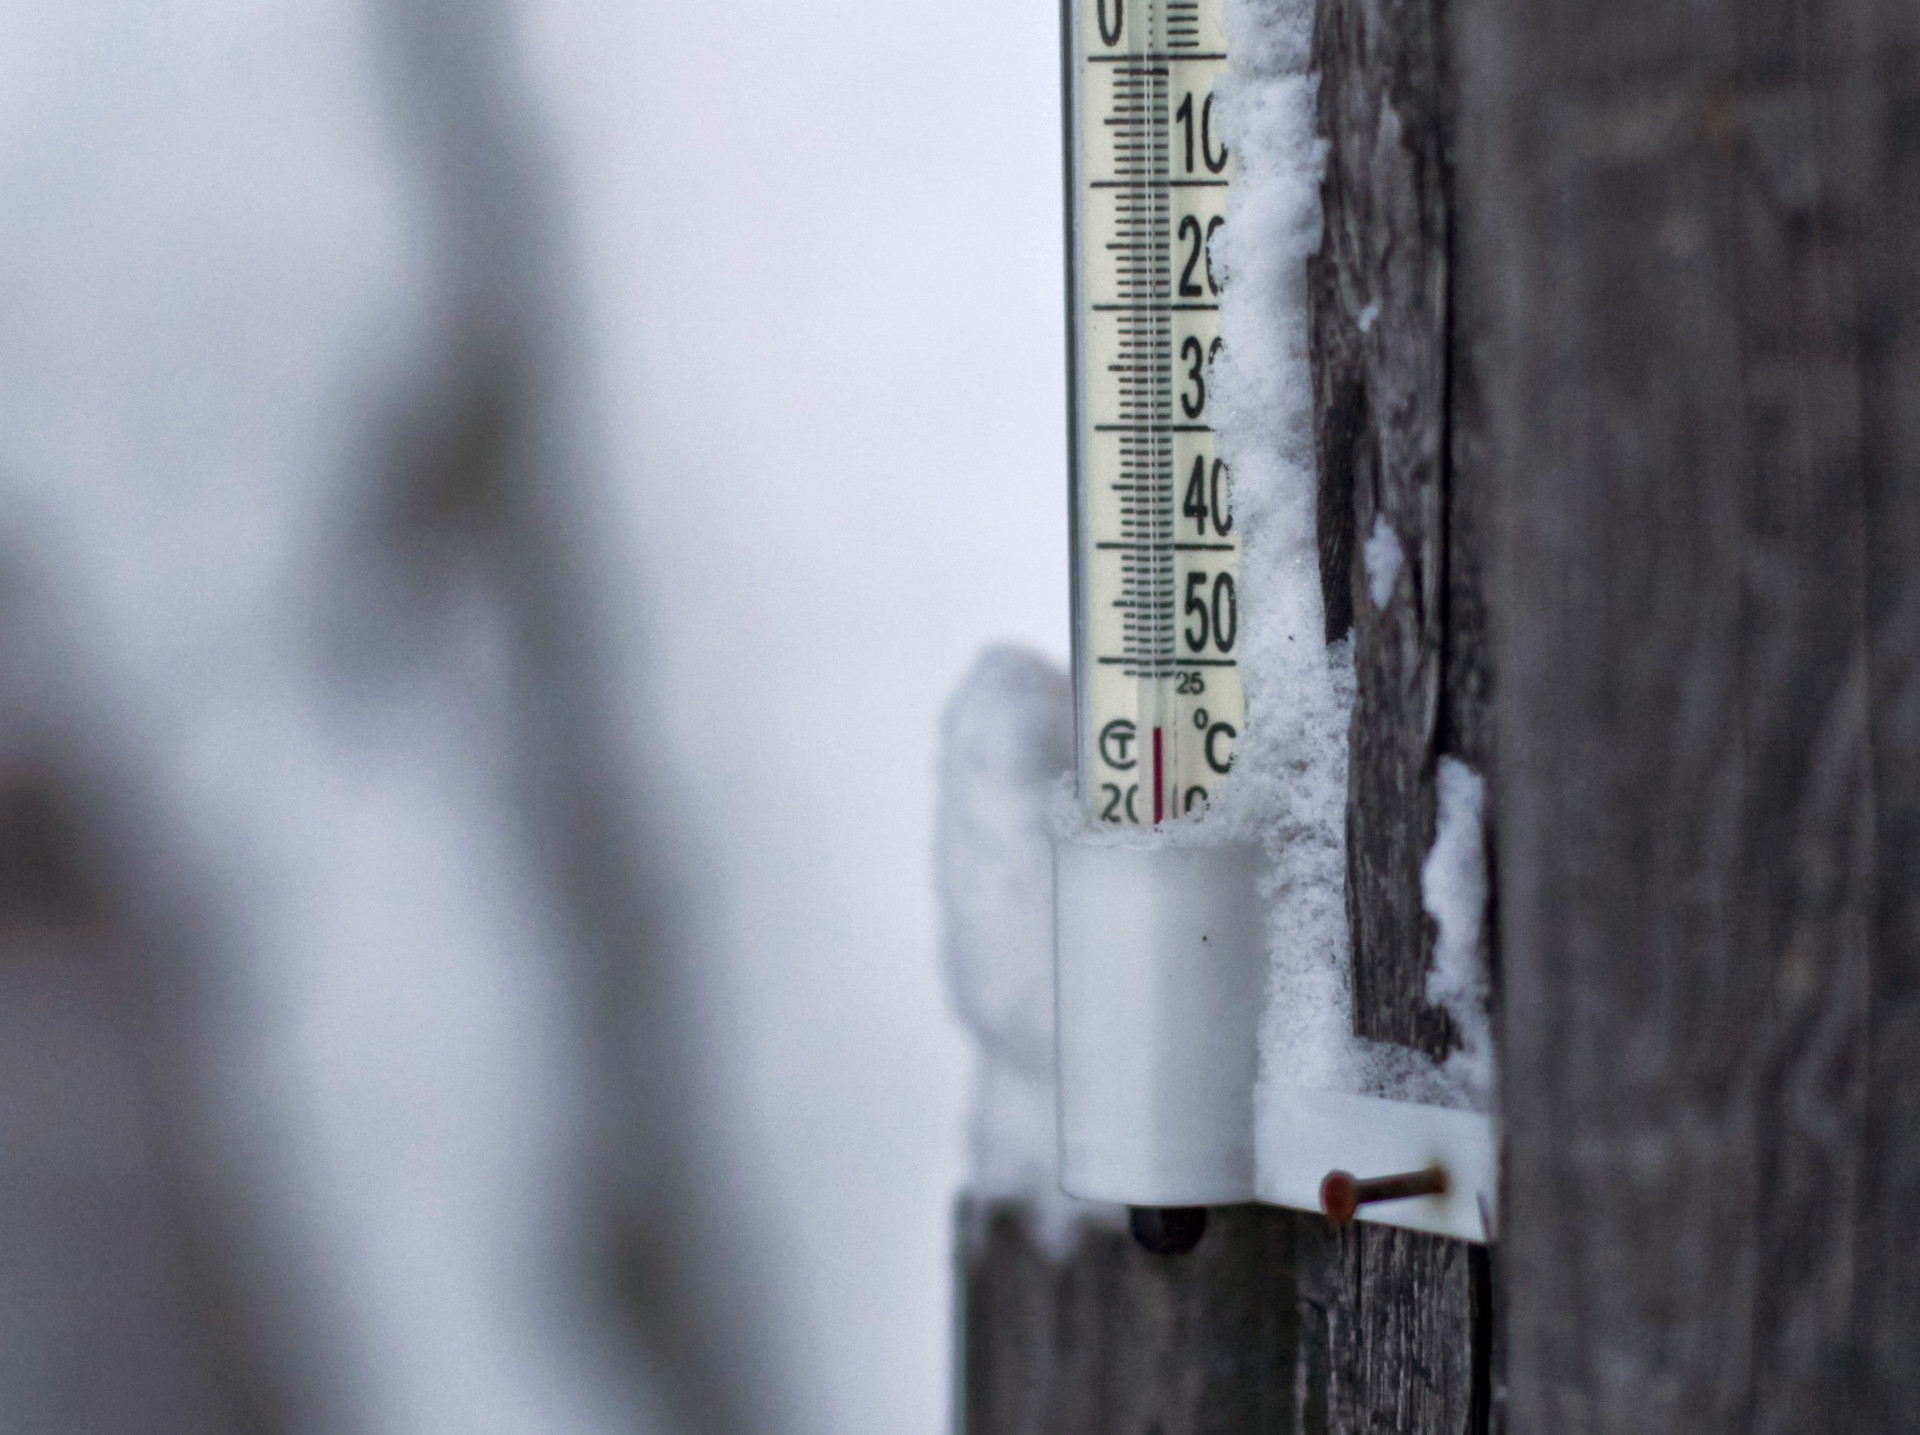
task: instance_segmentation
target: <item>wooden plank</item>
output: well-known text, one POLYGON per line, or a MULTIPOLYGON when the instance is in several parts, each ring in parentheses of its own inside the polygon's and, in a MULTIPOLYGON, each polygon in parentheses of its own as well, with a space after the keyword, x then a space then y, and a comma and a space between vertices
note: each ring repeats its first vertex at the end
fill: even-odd
POLYGON ((1051 1253, 1036 1241, 1020 1207, 1000 1204, 980 1212, 962 1206, 961 1429, 967 1435, 1291 1435, 1294 1385, 1293 1255, 1296 1229, 1307 1219, 1276 1208, 1248 1206, 1214 1208, 1204 1240, 1186 1256, 1151 1256, 1123 1230, 1088 1229, 1067 1252, 1051 1253))
POLYGON ((1486 1352, 1474 1341, 1476 1302, 1485 1298, 1484 1255, 1463 1242, 1361 1223, 1338 1229, 1315 1217, 1302 1215, 1297 1241, 1299 1280, 1298 1429, 1301 1435, 1334 1435, 1338 1432, 1470 1432, 1486 1430, 1486 1352))
POLYGON ((1436 10, 1428 0, 1323 0, 1317 15, 1313 61, 1320 72, 1319 127, 1329 146, 1323 186, 1324 236, 1310 277, 1310 318, 1316 389, 1316 445, 1323 478, 1320 513, 1330 633, 1341 616, 1351 617, 1358 687, 1351 729, 1348 888, 1356 1017, 1363 1034, 1443 1054, 1457 1042, 1447 1016, 1423 1000, 1431 943, 1420 901, 1419 872, 1433 833, 1435 747, 1444 683, 1443 626, 1447 615, 1446 410, 1448 395, 1448 228, 1436 10), (1404 558, 1387 602, 1375 604, 1363 555, 1376 527, 1395 536, 1404 558))
MULTIPOLYGON (((1901 728, 1906 658, 1867 663, 1868 603, 1884 604, 1882 655, 1913 650, 1896 572, 1920 550, 1894 512, 1896 483, 1865 483, 1860 236, 1875 186, 1853 175, 1850 130, 1874 56, 1862 7, 1637 0, 1596 8, 1555 0, 1458 0, 1460 261, 1490 304, 1481 348, 1488 470, 1496 499, 1494 608, 1508 1186, 1504 1215, 1513 1428, 1554 1432, 1855 1430, 1861 1229, 1895 1190, 1912 1204, 1911 1155, 1879 1158, 1886 1196, 1870 1189, 1866 1152, 1913 1143, 1911 1113, 1896 1110, 1919 1028, 1886 1045, 1887 986, 1903 987, 1883 884, 1904 855, 1874 763, 1917 746, 1901 728)), ((1898 428, 1916 393, 1905 370, 1878 423, 1898 428)), ((1912 1409, 1912 1340, 1884 1362, 1912 1409)), ((1870 1289, 1905 1280, 1874 1271, 1870 1289)))
MULTIPOLYGON (((1434 936, 1421 904, 1420 869, 1434 836, 1436 758, 1450 751, 1484 771, 1490 742, 1476 500, 1460 477, 1456 452, 1472 452, 1474 427, 1453 424, 1452 408, 1475 391, 1461 373, 1466 355, 1453 333, 1447 92, 1440 7, 1428 0, 1321 0, 1314 33, 1321 131, 1329 145, 1322 195, 1325 231, 1309 277, 1322 573, 1330 640, 1352 631, 1358 689, 1350 742, 1348 887, 1355 1021, 1359 1033, 1444 1056, 1459 1040, 1448 1017, 1423 997, 1434 936), (1403 558, 1396 580, 1376 603, 1364 551, 1374 533, 1391 531, 1403 558)), ((1490 1316, 1485 1258, 1457 1241, 1366 1225, 1339 1232, 1307 1217, 1300 1243, 1301 1431, 1485 1431, 1490 1389, 1490 1316)))
POLYGON ((1920 17, 1910 5, 1863 3, 1837 7, 1829 23, 1855 46, 1849 83, 1826 130, 1839 152, 1828 159, 1845 180, 1849 218, 1860 238, 1857 294, 1861 380, 1861 456, 1866 504, 1868 661, 1867 697, 1877 894, 1871 916, 1870 1031, 1864 1058, 1867 1092, 1856 1218, 1854 1337, 1849 1353, 1850 1428, 1865 1435, 1911 1428, 1920 1399, 1920 1264, 1914 1260, 1913 1212, 1920 1211, 1920 1083, 1914 1070, 1920 1047, 1920 578, 1920 399, 1920 123, 1920 17))

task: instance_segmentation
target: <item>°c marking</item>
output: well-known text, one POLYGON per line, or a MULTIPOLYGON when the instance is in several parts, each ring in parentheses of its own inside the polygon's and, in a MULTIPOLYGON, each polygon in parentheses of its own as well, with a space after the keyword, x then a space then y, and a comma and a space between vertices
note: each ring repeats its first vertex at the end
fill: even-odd
POLYGON ((1229 771, 1232 761, 1232 753, 1230 748, 1224 763, 1215 757, 1215 739, 1223 735, 1231 742, 1237 735, 1236 728, 1224 722, 1212 724, 1207 732, 1204 747, 1206 760, 1209 766, 1214 772, 1223 774, 1229 771))
POLYGON ((1102 729, 1099 740, 1101 756, 1109 766, 1122 771, 1134 768, 1139 760, 1130 754, 1136 739, 1136 729, 1133 721, 1123 718, 1117 718, 1110 722, 1102 729))

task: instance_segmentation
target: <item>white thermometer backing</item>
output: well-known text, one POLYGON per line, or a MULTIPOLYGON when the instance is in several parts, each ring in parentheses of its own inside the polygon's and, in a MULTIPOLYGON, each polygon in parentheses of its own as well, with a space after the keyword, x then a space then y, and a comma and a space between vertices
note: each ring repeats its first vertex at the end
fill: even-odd
POLYGON ((1221 0, 1066 0, 1074 643, 1080 791, 1096 820, 1144 827, 1199 809, 1228 767, 1245 712, 1237 662, 1240 539, 1233 522, 1229 475, 1215 448, 1210 380, 1219 339, 1219 292, 1211 247, 1225 224, 1232 159, 1221 137, 1214 87, 1228 66, 1221 0))

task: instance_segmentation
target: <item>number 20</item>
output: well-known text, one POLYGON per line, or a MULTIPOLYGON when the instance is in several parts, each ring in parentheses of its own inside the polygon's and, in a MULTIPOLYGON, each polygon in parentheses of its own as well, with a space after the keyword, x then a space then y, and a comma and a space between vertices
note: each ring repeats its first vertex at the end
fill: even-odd
POLYGON ((1198 216, 1187 215, 1182 218, 1177 234, 1181 240, 1190 240, 1188 257, 1180 279, 1179 294, 1183 297, 1199 297, 1206 293, 1219 294, 1219 286, 1213 269, 1212 240, 1225 221, 1220 215, 1212 217, 1203 230, 1198 216), (1195 275, 1201 270, 1204 261, 1205 290, 1195 275))

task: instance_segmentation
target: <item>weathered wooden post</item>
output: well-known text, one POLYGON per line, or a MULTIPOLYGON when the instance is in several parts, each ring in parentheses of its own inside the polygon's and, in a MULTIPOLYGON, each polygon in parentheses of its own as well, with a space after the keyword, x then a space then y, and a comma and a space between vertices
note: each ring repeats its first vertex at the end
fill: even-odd
MULTIPOLYGON (((1309 266, 1321 572, 1329 641, 1352 633, 1357 686, 1350 744, 1347 889, 1356 1031, 1444 1058, 1459 1040, 1445 1012, 1424 1000, 1435 935, 1422 907, 1421 868, 1435 838, 1437 761, 1451 755, 1485 774, 1492 749, 1480 538, 1482 494, 1470 359, 1453 252, 1454 208, 1445 6, 1437 0, 1319 0, 1314 37, 1320 132, 1327 142, 1321 249, 1309 266), (1374 533, 1391 533, 1403 558, 1399 571, 1376 597, 1360 554, 1374 533)), ((1445 1238, 1369 1225, 1335 1231, 1303 1218, 1300 1258, 1300 1431, 1484 1432, 1492 1403, 1492 1303, 1487 1253, 1445 1238)))
POLYGON ((1295 1329, 1292 1273, 1298 1217, 1277 1207, 1237 1206, 1212 1211, 1207 1236, 1189 1255, 1150 1255, 1122 1229, 1088 1230, 1067 1255, 1050 1254, 1034 1237, 1019 1209, 1005 1206, 987 1217, 983 1234, 964 1257, 961 1386, 963 1435, 1282 1435, 1297 1428, 1293 1420, 1295 1329))
POLYGON ((1920 1268, 1908 1223, 1920 1206, 1920 489, 1920 12, 1889 2, 1458 0, 1460 268, 1487 303, 1473 343, 1486 411, 1484 471, 1491 498, 1508 1187, 1503 1240, 1511 1427, 1519 1433, 1913 1430, 1920 1405, 1920 1268))

